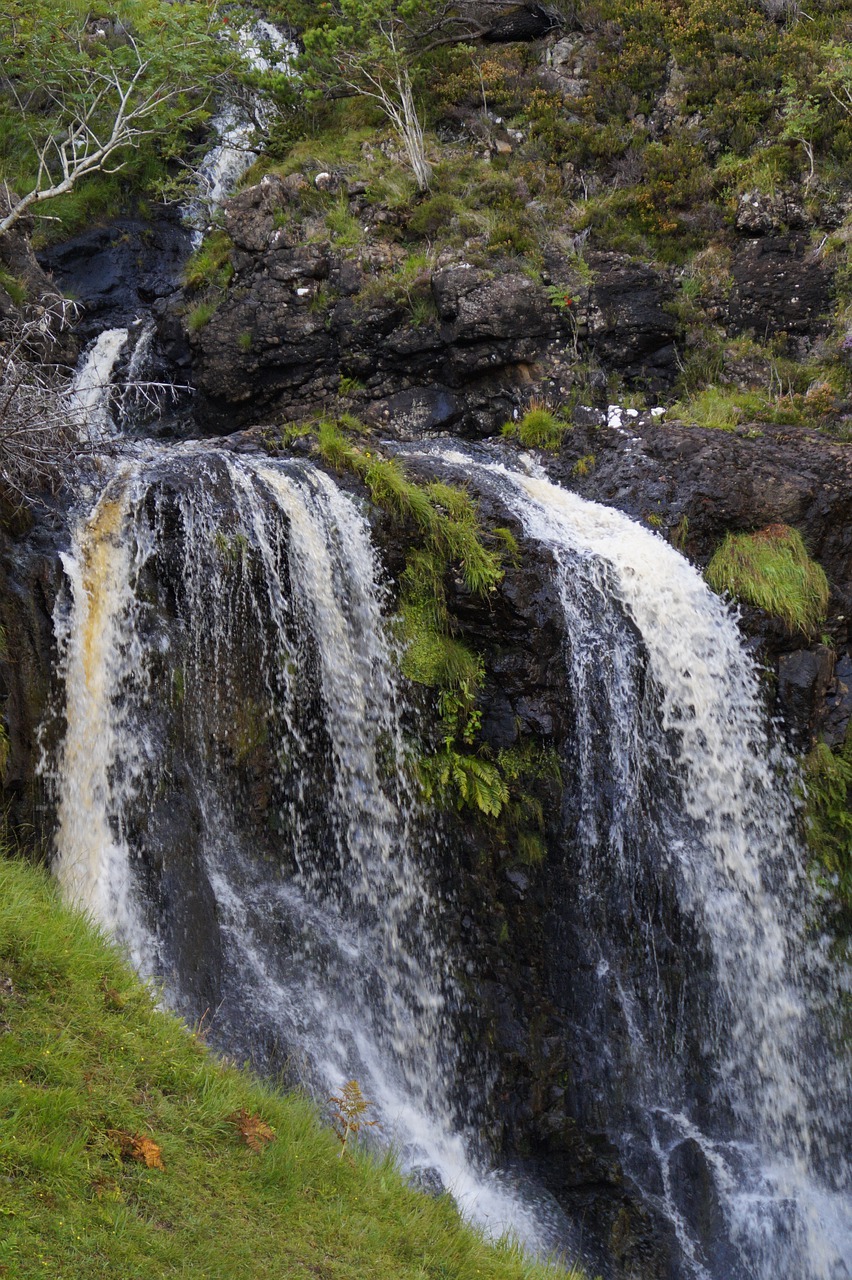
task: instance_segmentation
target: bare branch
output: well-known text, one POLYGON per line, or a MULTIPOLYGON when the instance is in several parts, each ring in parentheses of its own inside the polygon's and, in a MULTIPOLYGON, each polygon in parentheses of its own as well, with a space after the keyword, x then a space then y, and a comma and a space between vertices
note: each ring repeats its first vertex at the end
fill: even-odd
POLYGON ((37 204, 67 193, 84 177, 95 172, 116 173, 126 162, 115 154, 128 147, 137 147, 140 139, 156 131, 152 118, 155 111, 178 91, 167 91, 162 84, 142 95, 142 87, 150 60, 143 59, 134 45, 138 65, 128 79, 122 80, 117 70, 91 73, 77 103, 67 89, 50 89, 49 93, 67 119, 63 134, 51 136, 37 148, 37 174, 35 185, 13 205, 0 221, 0 237, 37 204), (97 119, 106 111, 110 113, 105 124, 99 128, 97 119))

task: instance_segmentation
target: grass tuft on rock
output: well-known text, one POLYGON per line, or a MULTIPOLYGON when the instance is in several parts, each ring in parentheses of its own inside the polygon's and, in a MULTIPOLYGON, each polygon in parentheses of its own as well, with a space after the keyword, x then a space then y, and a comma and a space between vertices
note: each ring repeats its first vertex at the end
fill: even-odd
POLYGON ((430 1198, 408 1187, 389 1158, 376 1158, 351 1143, 343 1160, 333 1131, 321 1125, 314 1105, 300 1095, 287 1095, 216 1059, 178 1019, 157 1009, 153 993, 141 984, 116 951, 80 914, 61 905, 49 876, 25 862, 0 858, 0 1275, 27 1280, 48 1276, 82 1280, 151 1280, 180 1275, 205 1280, 304 1280, 321 1275, 327 1280, 420 1280, 427 1275, 482 1280, 544 1280, 555 1272, 525 1259, 511 1243, 491 1244, 461 1221, 450 1197, 430 1198))
POLYGON ((754 534, 728 534, 711 559, 706 572, 706 581, 716 592, 727 592, 737 599, 756 606, 782 621, 790 633, 814 634, 825 619, 829 596, 829 586, 823 569, 810 558, 801 536, 797 531, 783 524, 774 524, 754 534))
POLYGON ((540 448, 554 451, 558 450, 566 433, 570 428, 570 424, 560 419, 551 411, 543 407, 533 407, 517 422, 507 422, 502 429, 502 434, 507 437, 518 439, 525 448, 540 448))

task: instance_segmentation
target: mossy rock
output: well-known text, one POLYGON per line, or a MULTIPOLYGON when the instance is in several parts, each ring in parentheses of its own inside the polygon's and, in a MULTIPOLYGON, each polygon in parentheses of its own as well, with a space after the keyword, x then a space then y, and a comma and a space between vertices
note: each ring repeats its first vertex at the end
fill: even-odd
POLYGON ((711 559, 706 572, 706 581, 716 592, 728 592, 736 599, 756 606, 782 621, 789 632, 813 635, 825 619, 829 597, 829 585, 824 571, 809 555, 800 534, 784 524, 773 524, 753 534, 728 534, 711 559))

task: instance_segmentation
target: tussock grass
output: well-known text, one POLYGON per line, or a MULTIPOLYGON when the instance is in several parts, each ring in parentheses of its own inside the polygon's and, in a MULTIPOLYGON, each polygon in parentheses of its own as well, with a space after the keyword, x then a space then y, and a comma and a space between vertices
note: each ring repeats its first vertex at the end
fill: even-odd
POLYGON ((570 424, 560 419, 551 411, 543 407, 533 407, 517 422, 507 422, 502 429, 503 436, 518 439, 525 448, 539 448, 558 451, 565 433, 571 429, 570 424))
POLYGON ((789 526, 774 524, 754 534, 727 535, 707 566, 706 579, 714 590, 728 592, 737 599, 753 604, 782 620, 789 631, 812 635, 825 618, 829 595, 829 588, 825 573, 809 556, 800 534, 789 526))
POLYGON ((389 1159, 377 1159, 355 1148, 352 1159, 339 1159, 339 1144, 304 1097, 282 1094, 232 1066, 219 1063, 177 1018, 156 1009, 153 998, 110 945, 78 914, 61 905, 46 874, 26 863, 0 858, 0 1274, 18 1280, 153 1280, 180 1275, 198 1280, 358 1280, 438 1280, 544 1280, 555 1273, 528 1261, 510 1244, 491 1245, 461 1221, 450 1198, 431 1199, 407 1187, 389 1159), (134 1159, 117 1133, 146 1138, 158 1148, 162 1170, 134 1159), (274 1130, 274 1140, 252 1151, 243 1132, 264 1132, 274 1130))

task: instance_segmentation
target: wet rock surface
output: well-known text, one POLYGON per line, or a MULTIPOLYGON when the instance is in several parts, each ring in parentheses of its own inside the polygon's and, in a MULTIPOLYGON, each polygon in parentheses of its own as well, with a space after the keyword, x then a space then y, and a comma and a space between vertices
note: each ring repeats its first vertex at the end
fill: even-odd
POLYGON ((190 248, 191 234, 176 211, 153 219, 127 217, 96 225, 69 240, 42 251, 39 255, 40 264, 69 297, 76 301, 81 310, 76 330, 83 341, 92 338, 106 328, 129 326, 158 299, 175 293, 190 248))

